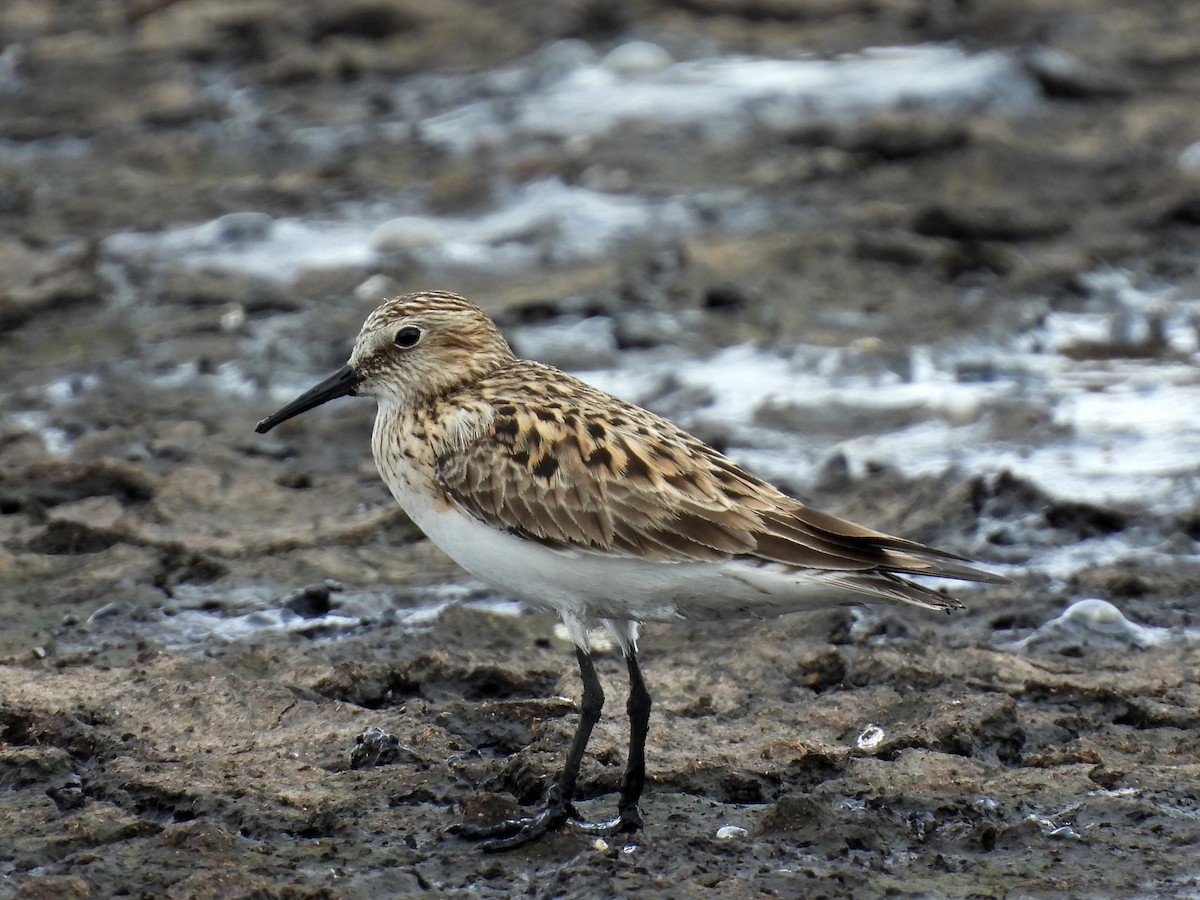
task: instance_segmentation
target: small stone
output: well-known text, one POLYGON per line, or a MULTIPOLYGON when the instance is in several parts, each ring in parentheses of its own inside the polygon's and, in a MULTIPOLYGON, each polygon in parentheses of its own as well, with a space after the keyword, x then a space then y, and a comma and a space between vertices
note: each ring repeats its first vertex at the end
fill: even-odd
POLYGON ((417 758, 413 750, 400 742, 396 736, 376 726, 371 726, 356 737, 356 742, 350 756, 351 769, 361 769, 391 764, 403 756, 409 761, 413 761, 417 758))
POLYGON ((860 750, 867 751, 875 750, 883 740, 885 736, 884 729, 877 725, 873 724, 868 724, 857 737, 856 741, 856 745, 860 750))
POLYGON ((326 579, 325 583, 306 586, 295 591, 283 598, 280 604, 304 618, 318 618, 326 615, 332 610, 331 595, 344 590, 344 585, 332 579, 326 579))
POLYGON ((221 216, 209 225, 213 242, 224 244, 237 244, 263 240, 269 237, 274 225, 274 219, 266 213, 254 212, 239 212, 221 216))
POLYGON ((405 216, 392 219, 377 227, 370 237, 369 243, 373 250, 384 252, 431 248, 439 244, 442 239, 441 229, 430 220, 414 216, 405 216))
POLYGON ((1182 151, 1178 158, 1177 163, 1180 169, 1186 173, 1192 175, 1200 175, 1200 141, 1190 145, 1182 151))
POLYGON ((1107 601, 1090 598, 1078 601, 1070 606, 1059 616, 1045 623, 1032 634, 1015 644, 1020 650, 1089 651, 1138 648, 1143 649, 1164 644, 1173 639, 1169 629, 1139 625, 1126 618, 1119 608, 1107 601))
POLYGON ((374 274, 356 287, 353 292, 355 299, 364 303, 369 302, 377 303, 401 293, 399 286, 392 278, 381 274, 374 274))
POLYGON ((1124 96, 1130 93, 1130 86, 1110 70, 1095 68, 1057 49, 1040 45, 1029 48, 1022 55, 1022 60, 1027 70, 1039 83, 1044 94, 1049 97, 1072 99, 1124 96))
POLYGON ((623 75, 630 76, 653 74, 664 70, 673 64, 673 60, 669 53, 659 45, 644 41, 630 41, 615 48, 604 59, 602 64, 608 69, 623 75))
POLYGON ((231 303, 222 310, 219 317, 219 324, 222 331, 229 333, 235 332, 241 330, 246 321, 246 311, 244 306, 239 303, 231 303))

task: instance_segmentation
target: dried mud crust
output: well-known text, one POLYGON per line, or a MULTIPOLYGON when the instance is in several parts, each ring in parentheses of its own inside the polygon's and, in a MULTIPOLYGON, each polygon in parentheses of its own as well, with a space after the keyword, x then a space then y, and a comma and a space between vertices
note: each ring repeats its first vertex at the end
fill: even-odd
MULTIPOLYGON (((0 70, 0 136, 6 148, 44 139, 57 152, 0 165, 0 397, 24 411, 50 381, 65 398, 45 423, 73 446, 66 459, 0 409, 0 897, 371 897, 440 894, 592 897, 635 891, 650 896, 1142 896, 1197 891, 1200 716, 1195 643, 1134 650, 1021 653, 1010 645, 1079 596, 1107 596, 1140 622, 1179 629, 1195 622, 1197 572, 1130 563, 1084 572, 1064 586, 1033 578, 973 597, 961 616, 884 609, 856 619, 841 611, 768 623, 647 628, 642 658, 653 699, 644 830, 626 848, 564 833, 513 854, 485 858, 444 830, 465 817, 499 818, 534 800, 563 757, 579 692, 570 652, 547 619, 453 610, 415 635, 381 617, 332 642, 294 635, 169 653, 148 634, 195 598, 232 614, 246 585, 277 585, 277 597, 328 578, 387 592, 461 577, 395 510, 368 462, 369 411, 350 405, 266 440, 250 432, 270 403, 186 384, 151 388, 132 375, 192 365, 201 379, 233 360, 258 379, 296 359, 250 358, 221 324, 231 306, 257 325, 309 312, 302 366, 335 368, 372 300, 349 300, 363 273, 331 271, 287 283, 175 268, 154 277, 156 316, 123 307, 95 243, 117 231, 190 224, 249 209, 287 217, 419 188, 447 215, 470 210, 500 184, 548 172, 578 177, 579 161, 544 147, 498 171, 474 172, 387 140, 350 154, 276 142, 272 135, 330 122, 367 128, 389 103, 388 78, 433 67, 488 69, 555 39, 643 34, 686 52, 709 41, 743 53, 833 52, 951 38, 975 48, 1050 45, 1070 58, 1029 57, 1047 104, 1016 118, 970 113, 875 116, 851 127, 680 156, 644 134, 597 141, 590 158, 656 191, 730 184, 772 193, 809 212, 785 232, 633 250, 615 262, 519 277, 467 276, 455 288, 493 302, 507 328, 575 311, 615 315, 621 345, 837 342, 885 334, 899 347, 1012 324, 1009 302, 1035 295, 1070 309, 1085 271, 1118 264, 1196 288, 1200 191, 1178 159, 1200 136, 1200 22, 1191 4, 1034 2, 824 4, 732 1, 516 4, 501 18, 490 3, 324 2, 0 3, 7 54, 0 70), (225 80, 259 98, 265 119, 247 142, 214 141, 212 84, 225 80), (695 326, 654 323, 682 306, 695 326)), ((1013 553, 1137 527, 1196 539, 1195 517, 1158 522, 1113 509, 1051 501, 1018 479, 915 478, 879 471, 868 492, 833 465, 817 486, 818 505, 933 544, 964 540, 986 513, 1013 553)), ((621 663, 599 660, 609 704, 584 764, 582 812, 611 815, 625 744, 621 663)), ((1050 428, 1037 412, 1016 408, 1010 428, 1050 428)), ((402 288, 430 286, 400 267, 390 273, 402 288)), ((761 410, 767 424, 789 428, 787 408, 761 410)))

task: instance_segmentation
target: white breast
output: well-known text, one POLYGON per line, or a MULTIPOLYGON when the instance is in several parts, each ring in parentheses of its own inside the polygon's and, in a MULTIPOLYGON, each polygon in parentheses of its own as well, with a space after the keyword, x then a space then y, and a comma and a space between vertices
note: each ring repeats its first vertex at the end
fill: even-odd
POLYGON ((816 572, 785 572, 779 567, 764 567, 742 560, 707 563, 660 563, 577 550, 556 550, 487 525, 454 506, 440 504, 431 492, 414 490, 401 482, 390 482, 391 491, 413 521, 441 549, 468 572, 514 598, 588 620, 598 617, 649 622, 692 618, 705 619, 769 617, 796 610, 825 607, 855 600, 851 593, 833 588, 816 572))

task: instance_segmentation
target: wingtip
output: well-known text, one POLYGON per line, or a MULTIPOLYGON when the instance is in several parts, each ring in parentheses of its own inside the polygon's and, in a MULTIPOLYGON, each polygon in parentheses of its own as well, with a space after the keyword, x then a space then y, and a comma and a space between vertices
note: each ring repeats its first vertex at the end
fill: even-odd
POLYGON ((869 573, 839 573, 828 578, 830 584, 852 591, 862 596, 864 600, 870 597, 913 605, 931 610, 949 613, 966 608, 964 603, 956 597, 912 581, 894 572, 876 572, 869 573))
POLYGON ((947 577, 982 584, 1012 584, 1013 580, 1009 577, 971 566, 954 567, 958 573, 943 576, 939 574, 939 577, 947 577))

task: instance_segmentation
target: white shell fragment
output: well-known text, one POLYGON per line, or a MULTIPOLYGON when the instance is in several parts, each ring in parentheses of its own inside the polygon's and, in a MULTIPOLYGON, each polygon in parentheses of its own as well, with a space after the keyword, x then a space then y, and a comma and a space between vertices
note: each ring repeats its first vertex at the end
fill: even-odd
POLYGON ((877 725, 873 724, 868 724, 857 737, 855 742, 858 749, 865 751, 870 751, 875 749, 883 740, 885 736, 884 729, 877 725))

